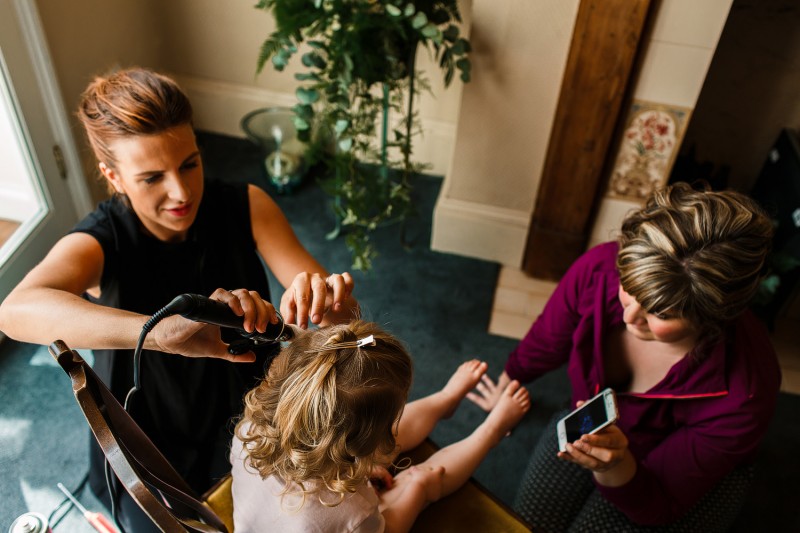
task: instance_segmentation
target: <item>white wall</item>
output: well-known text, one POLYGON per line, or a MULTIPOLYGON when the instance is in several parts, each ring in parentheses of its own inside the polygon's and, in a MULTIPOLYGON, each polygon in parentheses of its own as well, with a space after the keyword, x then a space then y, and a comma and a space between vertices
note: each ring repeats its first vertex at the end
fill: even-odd
MULTIPOLYGON (((473 81, 462 87, 458 81, 445 91, 438 68, 423 51, 419 61, 433 83, 433 96, 425 96, 419 107, 426 137, 415 144, 415 159, 432 164, 432 172, 446 176, 435 211, 432 246, 437 249, 520 267, 556 106, 579 0, 462 0, 462 9, 472 44, 473 81)), ((80 93, 93 74, 115 66, 144 65, 173 74, 193 99, 199 128, 243 137, 238 123, 244 114, 259 107, 294 104, 294 75, 295 64, 281 74, 268 67, 259 77, 254 73, 260 45, 274 27, 269 14, 255 9, 252 2, 221 2, 217 0, 72 0, 68 2, 37 0, 67 109, 75 110, 80 93)), ((634 98, 691 108, 697 98, 732 0, 662 0, 642 71, 636 85, 634 98)), ((605 240, 633 204, 608 198, 603 201, 591 240, 605 240)), ((94 163, 86 151, 87 170, 93 170, 94 163)), ((94 188, 97 199, 105 194, 103 186, 94 188)), ((84 145, 82 135, 76 127, 76 136, 84 145)))
POLYGON ((456 139, 455 153, 435 208, 432 247, 437 250, 456 253, 518 266, 521 262, 556 108, 578 6, 580 0, 510 0, 500 3, 490 0, 474 0, 471 30, 473 81, 464 87, 456 139))
MULTIPOLYGON (((234 136, 244 137, 238 122, 245 113, 261 107, 294 104, 296 83, 292 75, 300 68, 298 55, 284 72, 276 72, 268 65, 260 75, 256 75, 256 63, 261 43, 275 27, 270 13, 253 8, 253 2, 208 0, 172 0, 165 2, 154 0, 72 0, 68 1, 37 0, 67 109, 71 112, 76 108, 80 94, 93 75, 117 66, 142 65, 172 74, 191 97, 196 113, 196 124, 198 128, 234 136)), ((417 61, 431 82, 432 94, 424 94, 418 106, 425 133, 414 145, 414 159, 432 165, 431 173, 445 175, 450 163, 460 100, 461 82, 456 79, 448 89, 443 88, 441 72, 425 50, 421 50, 417 61)), ((469 27, 470 0, 464 0, 461 6, 465 27, 469 27)), ((96 174, 91 156, 85 148, 84 155, 88 174, 96 174)), ((98 198, 105 196, 104 186, 95 184, 93 194, 98 198)), ((74 132, 81 145, 86 145, 77 125, 74 132)))

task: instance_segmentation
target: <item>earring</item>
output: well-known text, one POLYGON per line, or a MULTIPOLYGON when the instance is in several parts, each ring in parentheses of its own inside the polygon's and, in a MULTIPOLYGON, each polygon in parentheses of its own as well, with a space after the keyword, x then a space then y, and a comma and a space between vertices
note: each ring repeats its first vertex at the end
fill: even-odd
POLYGON ((111 185, 111 186, 117 194, 124 195, 124 191, 121 186, 120 186, 112 168, 111 168, 104 162, 100 162, 98 166, 102 174, 105 178, 111 185))

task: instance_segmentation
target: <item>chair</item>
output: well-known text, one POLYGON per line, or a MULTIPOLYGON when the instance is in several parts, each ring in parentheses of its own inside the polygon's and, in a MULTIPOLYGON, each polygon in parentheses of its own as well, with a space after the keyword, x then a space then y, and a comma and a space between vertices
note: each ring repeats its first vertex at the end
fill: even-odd
POLYGON ((114 472, 127 492, 150 519, 166 533, 228 533, 228 529, 214 512, 199 499, 119 403, 106 386, 77 352, 70 350, 64 342, 57 340, 49 346, 49 351, 71 379, 73 392, 94 435, 114 472))
MULTIPOLYGON (((124 488, 154 523, 167 533, 177 532, 220 533, 233 532, 233 507, 230 476, 225 477, 201 497, 197 496, 150 441, 81 356, 62 341, 56 341, 48 347, 51 354, 70 377, 75 396, 95 437, 124 488)), ((525 521, 472 479, 458 491, 430 506, 421 513, 412 529, 414 533, 461 531, 523 532, 532 530, 525 521)), ((432 441, 427 441, 408 454, 414 463, 420 462, 437 450, 432 441)))

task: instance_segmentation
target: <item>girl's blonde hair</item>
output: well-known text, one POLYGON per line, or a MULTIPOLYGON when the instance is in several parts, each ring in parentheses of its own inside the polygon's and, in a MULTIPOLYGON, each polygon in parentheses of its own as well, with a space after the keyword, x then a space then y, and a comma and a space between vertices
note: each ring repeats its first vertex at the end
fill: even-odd
POLYGON ((623 223, 617 264, 623 289, 634 297, 643 308, 651 313, 686 318, 697 327, 702 339, 712 339, 721 335, 727 325, 744 311, 758 287, 770 247, 773 230, 772 222, 755 201, 743 194, 732 191, 695 190, 686 183, 678 183, 654 193, 643 208, 629 216, 623 223))
POLYGON ((245 396, 245 411, 235 430, 247 453, 246 464, 259 472, 263 479, 273 474, 287 483, 284 492, 299 490, 304 496, 323 486, 343 497, 367 479, 374 465, 394 452, 396 445, 394 429, 406 401, 412 378, 412 361, 401 342, 372 323, 356 320, 346 325, 337 325, 300 333, 274 360, 265 379, 245 396), (376 344, 356 347, 355 342, 372 335, 376 344), (334 347, 347 342, 349 347, 334 347))

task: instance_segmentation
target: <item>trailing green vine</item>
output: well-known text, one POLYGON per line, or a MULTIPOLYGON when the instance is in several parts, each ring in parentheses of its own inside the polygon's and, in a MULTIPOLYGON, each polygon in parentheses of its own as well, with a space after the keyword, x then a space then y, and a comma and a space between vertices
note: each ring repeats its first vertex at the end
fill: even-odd
POLYGON ((298 103, 293 107, 299 138, 312 143, 311 155, 326 163, 329 173, 322 181, 322 186, 333 199, 340 229, 346 233, 345 241, 353 256, 353 268, 369 270, 377 252, 369 239, 370 232, 387 221, 404 220, 411 210, 409 176, 424 169, 411 161, 413 137, 422 131, 413 105, 421 90, 428 90, 428 81, 416 70, 415 59, 419 45, 427 48, 441 67, 446 87, 458 71, 463 82, 470 80, 469 42, 461 36, 458 24, 461 18, 456 0, 260 0, 256 7, 273 13, 277 28, 263 43, 258 60, 258 73, 269 63, 281 72, 304 45, 300 60, 305 70, 294 75, 301 83, 296 92, 298 103))

